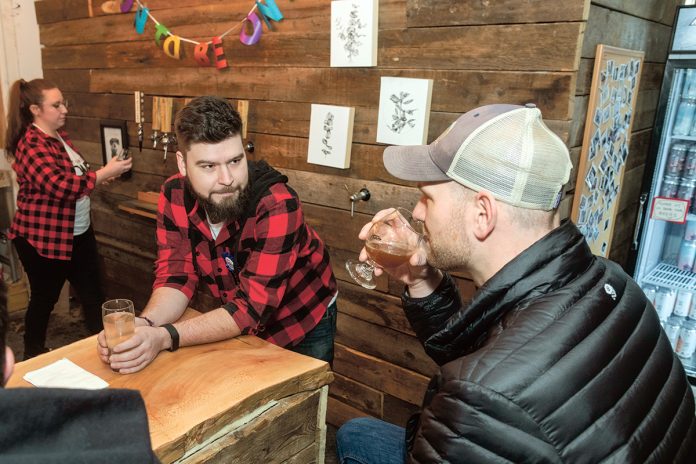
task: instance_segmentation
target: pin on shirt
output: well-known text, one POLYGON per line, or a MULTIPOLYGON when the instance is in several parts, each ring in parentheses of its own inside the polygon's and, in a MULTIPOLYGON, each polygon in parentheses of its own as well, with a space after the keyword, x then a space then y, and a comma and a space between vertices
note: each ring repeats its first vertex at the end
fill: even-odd
POLYGON ((231 272, 235 272, 236 264, 234 259, 234 255, 228 252, 223 252, 222 256, 224 260, 226 268, 231 272))

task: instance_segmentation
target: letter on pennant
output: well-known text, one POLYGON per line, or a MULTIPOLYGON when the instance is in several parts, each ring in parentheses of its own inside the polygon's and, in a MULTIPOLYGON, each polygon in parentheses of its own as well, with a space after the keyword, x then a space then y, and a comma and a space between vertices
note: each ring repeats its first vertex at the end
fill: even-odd
POLYGON ((135 17, 135 29, 138 34, 143 34, 145 25, 147 20, 148 16, 149 9, 145 7, 141 7, 139 6, 136 12, 135 17))
POLYGON ((265 5, 263 0, 257 0, 256 4, 261 14, 275 21, 279 21, 283 19, 283 15, 276 4, 274 0, 265 0, 265 5))
POLYGON ((163 50, 165 54, 172 58, 180 59, 180 43, 181 41, 179 36, 174 35, 170 35, 164 42, 163 46, 163 50))
POLYGON ((120 9, 121 13, 125 13, 130 11, 134 2, 134 0, 124 0, 121 2, 120 9))
POLYGON ((260 39, 262 35, 262 26, 261 21, 258 17, 255 12, 251 12, 243 21, 242 29, 240 33, 240 40, 243 44, 248 45, 253 45, 257 43, 260 39), (247 22, 250 22, 253 27, 253 31, 251 35, 247 34, 245 27, 247 22))
POLYGON ((195 46, 194 51, 194 57, 197 62, 200 66, 210 66, 210 60, 207 55, 209 48, 209 42, 201 42, 195 46))
POLYGON ((223 69, 228 67, 227 61, 223 50, 222 41, 220 37, 213 37, 212 41, 216 63, 216 69, 223 69))
POLYGON ((162 46, 161 40, 164 35, 169 35, 170 33, 167 27, 162 24, 156 24, 156 26, 155 41, 158 47, 162 46))

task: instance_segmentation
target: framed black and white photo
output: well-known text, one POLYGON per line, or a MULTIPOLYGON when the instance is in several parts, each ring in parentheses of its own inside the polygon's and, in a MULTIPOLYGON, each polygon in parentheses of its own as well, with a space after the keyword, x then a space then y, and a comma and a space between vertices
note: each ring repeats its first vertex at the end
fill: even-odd
POLYGON ((102 157, 105 165, 113 156, 121 156, 128 147, 128 137, 126 121, 118 120, 103 120, 100 124, 100 129, 102 149, 102 157))

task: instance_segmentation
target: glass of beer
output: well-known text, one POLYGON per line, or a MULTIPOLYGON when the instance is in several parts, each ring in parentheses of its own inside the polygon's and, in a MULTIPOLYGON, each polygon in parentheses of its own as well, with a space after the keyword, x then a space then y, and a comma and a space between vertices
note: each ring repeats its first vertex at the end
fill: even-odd
POLYGON ((368 237, 365 243, 368 259, 365 263, 357 260, 347 260, 346 268, 353 279, 365 288, 372 289, 376 287, 373 274, 375 266, 386 268, 395 268, 408 262, 410 258, 419 246, 422 240, 422 222, 414 220, 410 212, 403 208, 395 208, 395 210, 373 224, 368 233, 368 237))
POLYGON ((103 324, 107 344, 110 355, 112 349, 117 345, 133 336, 135 329, 135 321, 134 306, 132 301, 127 299, 112 299, 103 303, 102 308, 103 324))

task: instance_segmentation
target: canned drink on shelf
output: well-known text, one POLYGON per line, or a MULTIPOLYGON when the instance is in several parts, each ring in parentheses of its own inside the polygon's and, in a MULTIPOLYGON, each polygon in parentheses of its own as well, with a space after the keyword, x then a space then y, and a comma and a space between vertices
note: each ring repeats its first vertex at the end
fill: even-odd
POLYGON ((696 257, 696 241, 690 240, 682 240, 679 250, 677 261, 677 267, 682 270, 688 271, 692 271, 696 257))
POLYGON ((696 321, 685 321, 680 328, 675 351, 678 356, 682 358, 691 358, 696 350, 696 321))
POLYGON ((692 98, 683 98, 679 104, 673 128, 672 135, 689 135, 693 125, 694 113, 696 110, 696 99, 692 98))
POLYGON ((648 300, 655 306, 656 295, 658 287, 655 285, 647 284, 642 285, 642 289, 648 300))
POLYGON ((688 154, 688 147, 686 143, 681 142, 677 142, 672 145, 668 154, 666 167, 665 168, 665 174, 673 176, 681 176, 688 154))
POLYGON ((686 224, 684 236, 684 240, 696 240, 696 214, 687 214, 686 220, 686 224))
POLYGON ((663 321, 667 320, 671 315, 675 305, 677 293, 675 290, 667 287, 659 287, 656 293, 654 306, 658 314, 659 319, 663 321))
POLYGON ((663 178, 660 192, 660 196, 669 198, 673 198, 677 195, 679 188, 680 182, 680 178, 676 176, 671 176, 667 175, 663 178))
POLYGON ((677 198, 685 200, 691 200, 691 199, 696 191, 696 180, 693 180, 685 178, 681 178, 680 183, 676 197, 677 198))
POLYGON ((688 316, 689 319, 696 320, 696 298, 692 298, 692 301, 688 316))
POLYGON ((673 316, 684 317, 688 317, 691 307, 693 298, 693 292, 686 290, 679 290, 676 298, 675 305, 673 311, 673 316))
POLYGON ((663 327, 670 343, 673 349, 676 349, 679 333, 683 320, 684 319, 673 316, 666 321, 664 323, 663 327))
POLYGON ((683 86, 682 96, 686 98, 696 98, 696 69, 686 69, 685 71, 684 88, 683 86))
POLYGON ((691 179, 696 179, 696 145, 692 145, 688 150, 685 160, 681 176, 683 177, 691 179))

